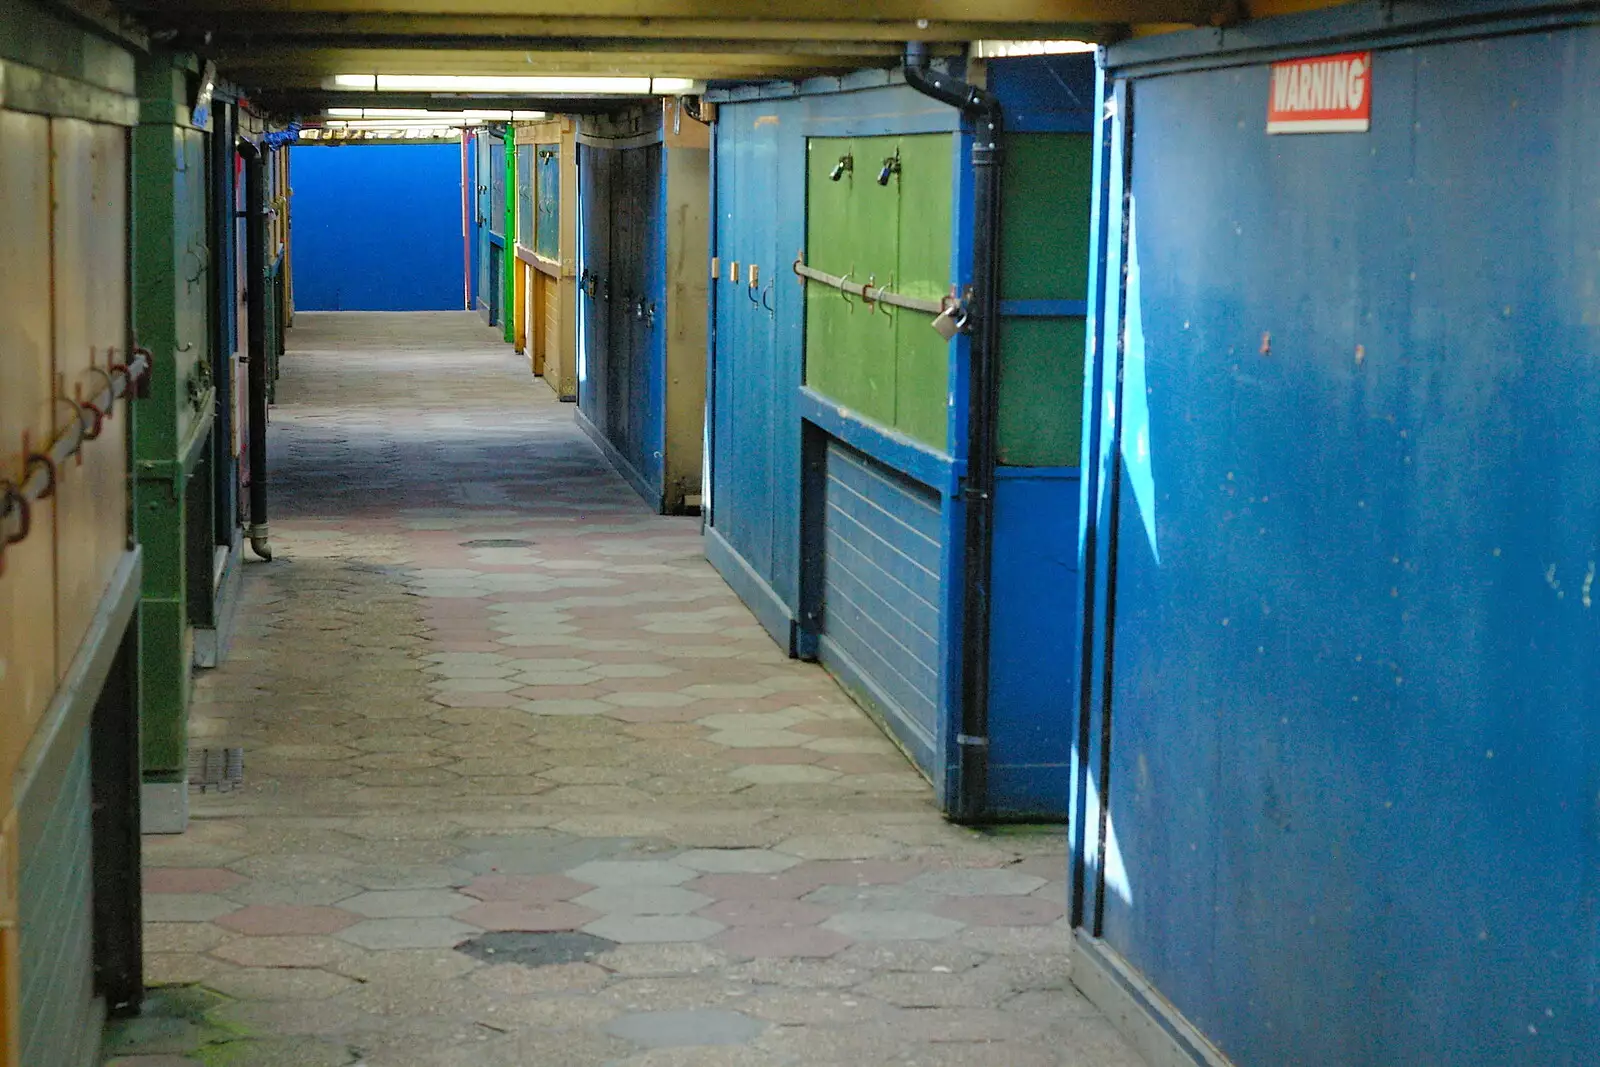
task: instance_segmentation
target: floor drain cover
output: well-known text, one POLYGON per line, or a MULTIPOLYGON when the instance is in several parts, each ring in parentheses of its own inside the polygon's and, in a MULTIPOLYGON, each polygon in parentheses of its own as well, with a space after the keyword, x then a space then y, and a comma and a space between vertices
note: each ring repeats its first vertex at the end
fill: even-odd
POLYGON ((190 749, 188 761, 188 778, 190 787, 204 793, 210 792, 227 793, 241 786, 243 781, 243 749, 239 747, 190 749))
POLYGON ((492 932, 458 944, 455 949, 474 958, 491 963, 518 964, 529 967, 588 961, 617 947, 617 942, 582 932, 492 932))
POLYGON ((461 543, 462 547, 475 548, 519 548, 532 546, 534 542, 523 539, 507 538, 495 539, 491 538, 470 540, 461 543))

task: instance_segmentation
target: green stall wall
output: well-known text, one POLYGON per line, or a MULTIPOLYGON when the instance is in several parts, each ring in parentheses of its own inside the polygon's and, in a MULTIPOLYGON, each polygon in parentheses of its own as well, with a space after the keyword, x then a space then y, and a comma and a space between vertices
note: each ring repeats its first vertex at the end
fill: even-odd
MULTIPOLYGON (((1006 139, 1002 174, 1001 293, 1002 301, 1084 301, 1087 296, 1089 219, 1084 207, 1090 201, 1093 143, 1089 134, 1013 134, 1006 139)), ((1013 316, 1002 319, 1000 334, 997 428, 999 462, 1008 466, 1069 467, 1079 465, 1085 318, 1074 316, 1013 316)))
POLYGON ((156 782, 181 782, 187 763, 187 715, 192 654, 186 583, 190 480, 209 440, 214 399, 210 365, 206 134, 190 124, 189 81, 196 63, 190 58, 160 52, 139 58, 138 73, 142 121, 133 134, 133 314, 135 335, 155 359, 148 399, 141 402, 135 435, 135 525, 145 558, 141 620, 142 734, 146 780, 156 782))
MULTIPOLYGON (((949 291, 955 140, 950 134, 812 139, 808 142, 807 263, 821 271, 879 285, 909 296, 937 299, 949 291), (899 159, 899 171, 881 186, 876 180, 886 160, 899 159), (840 159, 848 157, 854 164, 836 182, 830 177, 840 159)), ((806 295, 805 382, 810 388, 864 417, 942 451, 947 450, 949 345, 930 325, 930 316, 886 306, 874 309, 822 285, 810 285, 806 295)))

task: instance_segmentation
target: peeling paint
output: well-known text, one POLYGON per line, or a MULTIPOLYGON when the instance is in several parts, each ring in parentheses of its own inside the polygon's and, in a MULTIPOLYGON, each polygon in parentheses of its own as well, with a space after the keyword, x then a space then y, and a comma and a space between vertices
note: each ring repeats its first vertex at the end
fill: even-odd
POLYGON ((1592 609, 1593 601, 1593 590, 1595 582, 1597 566, 1596 561, 1590 560, 1582 589, 1581 600, 1584 609, 1592 609))

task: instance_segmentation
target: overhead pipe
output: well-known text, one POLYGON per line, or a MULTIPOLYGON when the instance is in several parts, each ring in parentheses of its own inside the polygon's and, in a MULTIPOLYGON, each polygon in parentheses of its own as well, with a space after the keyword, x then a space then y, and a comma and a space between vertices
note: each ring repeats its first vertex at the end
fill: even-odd
POLYGON ((253 551, 263 560, 272 560, 267 512, 267 423, 270 361, 267 351, 266 293, 267 277, 266 229, 268 218, 266 160, 265 148, 245 139, 239 147, 245 161, 246 195, 246 299, 248 323, 246 360, 249 425, 248 447, 250 482, 249 502, 250 522, 247 534, 253 551))
POLYGON ((962 701, 957 749, 958 767, 951 815, 957 822, 979 822, 988 814, 990 613, 993 531, 993 489, 995 479, 999 304, 1000 171, 1003 118, 1000 100, 985 89, 930 68, 927 44, 913 40, 905 45, 904 72, 906 83, 918 92, 958 109, 972 130, 973 191, 975 207, 972 294, 965 329, 971 334, 968 419, 967 470, 962 491, 965 506, 962 701))

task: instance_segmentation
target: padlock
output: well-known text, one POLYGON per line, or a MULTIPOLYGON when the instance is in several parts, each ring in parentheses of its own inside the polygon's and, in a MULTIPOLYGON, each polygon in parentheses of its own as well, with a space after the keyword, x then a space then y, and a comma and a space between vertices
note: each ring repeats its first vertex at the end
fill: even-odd
POLYGON ((931 324, 936 331, 947 341, 954 339, 956 335, 964 331, 969 319, 967 312, 959 305, 952 304, 943 308, 931 324))

